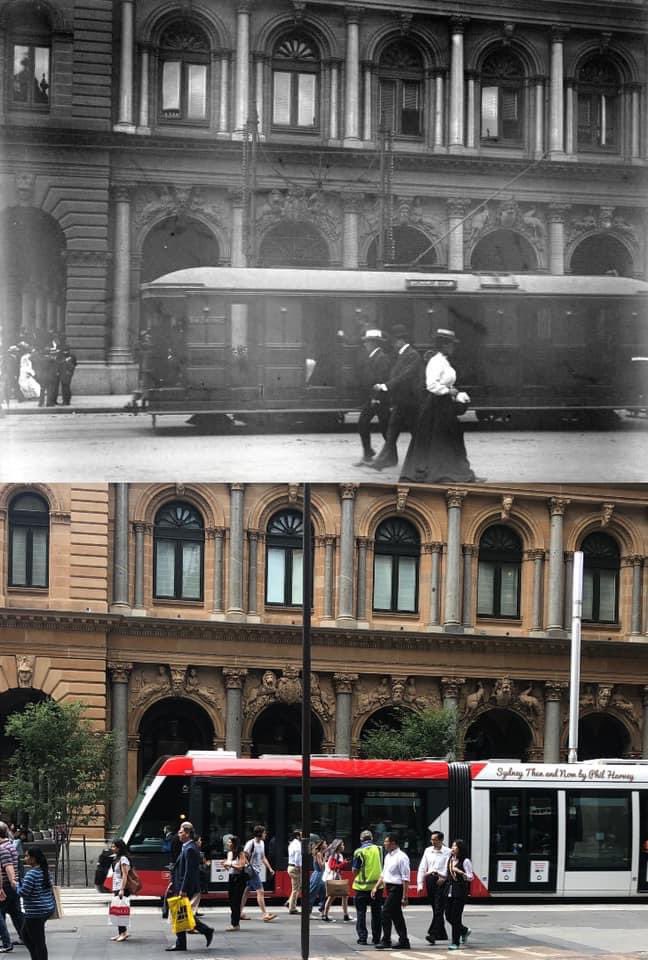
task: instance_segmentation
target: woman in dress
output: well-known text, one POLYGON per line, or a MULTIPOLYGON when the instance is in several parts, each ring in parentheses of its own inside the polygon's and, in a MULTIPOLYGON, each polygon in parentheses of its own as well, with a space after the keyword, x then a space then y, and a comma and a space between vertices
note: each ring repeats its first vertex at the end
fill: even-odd
MULTIPOLYGON (((127 846, 123 839, 118 838, 113 841, 111 849, 114 858, 113 867, 112 888, 113 898, 118 897, 120 901, 126 898, 128 904, 128 894, 126 889, 128 873, 131 863, 127 846)), ((122 942, 128 939, 128 925, 124 925, 120 924, 116 935, 110 938, 114 941, 122 942)))
MULTIPOLYGON (((328 880, 337 880, 341 879, 341 871, 349 866, 349 861, 344 859, 344 843, 342 839, 336 838, 331 844, 326 852, 326 867, 323 876, 324 883, 328 880)), ((329 913, 335 897, 331 896, 327 896, 322 919, 327 922, 332 922, 329 913)), ((342 896, 341 899, 343 914, 343 919, 348 922, 351 919, 348 913, 348 896, 342 896)))
POLYGON ((472 482, 476 479, 468 461, 463 436, 463 428, 457 416, 464 412, 470 400, 468 395, 457 390, 455 386, 456 372, 450 361, 454 353, 458 340, 452 330, 438 329, 434 339, 435 350, 428 359, 425 372, 425 391, 422 408, 407 453, 400 478, 401 481, 436 483, 443 482, 472 482))
POLYGON ((446 918, 452 929, 452 942, 447 949, 452 950, 459 949, 461 943, 465 944, 471 933, 470 928, 464 925, 462 920, 463 912, 473 875, 473 869, 472 864, 467 854, 467 849, 463 840, 456 838, 451 847, 451 851, 447 866, 448 888, 446 906, 446 918))
POLYGON ((26 871, 24 877, 16 886, 17 895, 22 898, 25 916, 21 933, 23 941, 28 948, 31 960, 49 960, 45 934, 45 923, 55 909, 54 896, 46 858, 40 847, 28 847, 25 856, 26 871))
POLYGON ((225 930, 229 932, 240 931, 241 903, 248 879, 245 869, 248 863, 248 859, 244 851, 239 837, 232 835, 226 840, 227 855, 224 866, 228 871, 228 890, 231 919, 231 925, 225 930))

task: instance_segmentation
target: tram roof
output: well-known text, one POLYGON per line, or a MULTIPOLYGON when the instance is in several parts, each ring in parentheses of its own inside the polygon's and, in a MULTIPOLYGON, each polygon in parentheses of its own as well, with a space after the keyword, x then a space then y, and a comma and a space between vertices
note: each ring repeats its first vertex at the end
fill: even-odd
MULTIPOLYGON (((160 767, 157 775, 188 776, 299 778, 302 772, 302 760, 300 756, 269 756, 251 759, 224 756, 216 752, 211 756, 206 752, 197 756, 187 755, 168 758, 160 767)), ((318 779, 330 778, 390 780, 394 779, 403 780, 448 780, 448 762, 439 760, 401 761, 383 760, 364 760, 335 757, 312 757, 311 762, 311 777, 318 779)))
POLYGON ((427 295, 447 293, 485 293, 511 290, 536 295, 616 296, 648 293, 648 283, 637 279, 620 277, 535 274, 473 273, 432 273, 342 270, 308 270, 281 268, 195 267, 172 272, 143 285, 141 290, 147 295, 217 292, 244 292, 251 295, 284 292, 309 294, 330 293, 362 296, 368 294, 401 295, 427 295))

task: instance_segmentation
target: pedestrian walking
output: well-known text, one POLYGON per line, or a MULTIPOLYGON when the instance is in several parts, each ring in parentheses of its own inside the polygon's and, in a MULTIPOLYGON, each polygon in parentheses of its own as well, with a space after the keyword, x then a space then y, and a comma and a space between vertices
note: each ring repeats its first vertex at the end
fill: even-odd
POLYGON ((238 836, 232 835, 226 841, 227 854, 224 866, 228 871, 228 893, 231 919, 230 926, 225 929, 229 932, 240 931, 241 904, 247 883, 246 867, 248 866, 248 860, 238 836))
MULTIPOLYGON (((173 867, 171 884, 172 894, 190 899, 200 890, 200 852, 195 842, 193 825, 187 821, 183 821, 178 832, 182 845, 180 853, 173 867)), ((196 932, 205 936, 206 946, 209 947, 215 931, 200 920, 196 920, 195 927, 196 932)), ((174 945, 166 948, 167 952, 176 951, 186 952, 187 948, 186 932, 176 933, 176 941, 174 945)))
POLYGON ((381 329, 366 329, 362 337, 362 343, 365 353, 364 363, 359 364, 358 372, 363 386, 369 394, 360 410, 358 422, 358 431, 362 446, 362 458, 355 466, 369 465, 376 455, 371 443, 371 424, 376 418, 384 440, 386 435, 390 412, 387 392, 373 393, 373 385, 384 382, 388 379, 391 367, 391 359, 384 349, 385 339, 381 329))
POLYGON ((410 877, 410 860, 406 853, 400 849, 399 840, 396 834, 390 833, 384 837, 385 856, 381 876, 372 889, 372 897, 376 897, 380 889, 384 887, 387 893, 382 912, 382 940, 374 946, 378 949, 388 949, 392 947, 392 924, 396 930, 399 939, 397 945, 399 949, 410 949, 410 943, 402 908, 408 904, 408 888, 410 877))
MULTIPOLYGON (((60 383, 63 405, 70 405, 72 396, 71 385, 72 380, 77 364, 77 358, 71 351, 67 343, 65 336, 60 337, 57 355, 57 366, 58 380, 60 383)), ((53 402, 57 402, 55 397, 53 402)))
POLYGON ((397 439, 402 431, 414 429, 420 410, 420 400, 424 379, 424 367, 422 358, 410 343, 408 332, 405 326, 397 324, 391 330, 396 356, 387 381, 374 383, 374 395, 378 398, 386 399, 390 407, 385 442, 380 452, 368 466, 379 471, 398 463, 397 439))
MULTIPOLYGON (((122 838, 116 838, 111 845, 111 852, 113 856, 113 864, 112 887, 113 898, 117 897, 121 903, 125 900, 125 906, 130 906, 129 895, 127 889, 128 872, 131 866, 130 855, 126 844, 122 838)), ((110 937, 112 941, 122 942, 128 939, 128 929, 130 922, 130 914, 127 923, 117 923, 117 935, 110 937)))
POLYGON ((311 851, 313 867, 309 882, 309 912, 311 912, 314 906, 319 905, 319 912, 323 914, 326 897, 323 876, 326 865, 325 856, 325 852, 327 845, 325 840, 322 839, 311 845, 311 851))
POLYGON ((328 881, 341 881, 341 871, 349 866, 349 861, 344 859, 344 840, 336 837, 325 853, 326 865, 323 877, 327 894, 322 919, 326 922, 332 922, 329 913, 335 899, 340 896, 343 913, 343 920, 349 922, 351 918, 348 913, 348 895, 333 895, 329 893, 328 881))
POLYGON ((432 919, 425 938, 428 943, 433 944, 438 940, 446 941, 448 937, 444 920, 447 879, 447 864, 450 854, 450 850, 444 842, 444 833, 435 829, 431 829, 430 838, 430 845, 426 848, 420 862, 417 875, 417 888, 420 893, 425 890, 433 912, 432 919))
POLYGON ((271 922, 276 918, 276 914, 269 912, 266 907, 263 883, 261 876, 261 871, 264 866, 273 876, 275 872, 265 854, 265 842, 267 835, 266 828, 262 825, 256 825, 253 831, 253 836, 245 845, 244 850, 252 870, 252 876, 248 880, 241 907, 241 920, 248 919, 243 912, 250 892, 256 893, 257 902, 262 914, 263 922, 271 922))
POLYGON ((468 460, 465 447, 463 428, 457 416, 465 411, 470 401, 469 395, 455 388, 456 372, 450 361, 459 342, 453 331, 441 328, 435 334, 435 351, 429 359, 425 368, 425 390, 422 403, 403 466, 400 479, 415 482, 472 482, 476 479, 468 460))
POLYGON ((291 882, 291 892, 287 905, 290 914, 298 914, 297 901, 301 892, 302 862, 302 834, 300 830, 294 830, 288 848, 288 872, 291 882))
POLYGON ((473 867, 468 855, 466 846, 463 840, 457 839, 452 843, 450 856, 447 863, 448 883, 448 893, 446 903, 446 918, 452 929, 452 942, 447 949, 452 950, 459 949, 461 943, 465 944, 472 931, 463 924, 463 911, 469 892, 470 883, 473 878, 473 867))
POLYGON ((45 926, 47 920, 55 910, 55 901, 46 858, 40 847, 28 847, 25 856, 26 873, 23 880, 15 885, 15 894, 22 899, 25 911, 22 928, 23 940, 29 951, 31 960, 48 960, 48 952, 46 943, 45 926))
POLYGON ((372 891, 379 879, 382 871, 382 850, 373 840, 373 833, 369 830, 363 830, 360 835, 361 846, 353 852, 352 867, 354 875, 352 886, 356 911, 357 944, 368 944, 368 931, 366 921, 367 908, 371 910, 371 924, 372 942, 375 946, 381 941, 383 900, 382 891, 378 890, 372 897, 372 891))
POLYGON ((0 876, 1 880, 0 897, 0 953, 10 952, 13 948, 7 925, 7 916, 11 917, 19 939, 22 939, 24 916, 20 906, 20 900, 16 890, 16 885, 18 878, 18 857, 7 824, 0 820, 0 876))

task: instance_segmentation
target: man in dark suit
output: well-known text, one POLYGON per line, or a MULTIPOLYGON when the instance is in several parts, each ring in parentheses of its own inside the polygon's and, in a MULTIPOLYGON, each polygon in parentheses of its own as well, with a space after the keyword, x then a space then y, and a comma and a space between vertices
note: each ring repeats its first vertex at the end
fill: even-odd
POLYGON ((369 465, 372 469, 379 470, 396 465, 398 461, 397 442, 400 432, 414 429, 419 415, 424 386, 424 364, 420 354, 409 344, 409 335, 406 326, 398 324, 392 328, 391 334, 395 350, 395 358, 388 380, 374 384, 374 395, 378 397, 385 395, 390 406, 390 413, 384 445, 378 456, 369 465))
MULTIPOLYGON (((194 895, 200 891, 200 851, 194 839, 194 827, 189 821, 181 823, 178 835, 182 843, 182 847, 179 855, 173 866, 171 886, 172 895, 185 896, 190 900, 194 895)), ((214 929, 196 919, 195 931, 205 936, 207 948, 213 939, 214 929)), ((176 934, 176 944, 166 948, 167 952, 176 951, 186 952, 187 948, 186 932, 176 934)))
POLYGON ((384 438, 386 434, 390 411, 387 393, 375 394, 372 389, 374 384, 383 382, 388 378, 391 366, 390 358, 384 349, 385 337, 380 329, 367 329, 362 338, 362 343, 366 353, 360 366, 359 373, 363 386, 370 393, 360 411, 358 428, 363 450, 362 459, 355 466, 369 465, 376 454, 371 445, 371 422, 377 417, 380 430, 384 438))

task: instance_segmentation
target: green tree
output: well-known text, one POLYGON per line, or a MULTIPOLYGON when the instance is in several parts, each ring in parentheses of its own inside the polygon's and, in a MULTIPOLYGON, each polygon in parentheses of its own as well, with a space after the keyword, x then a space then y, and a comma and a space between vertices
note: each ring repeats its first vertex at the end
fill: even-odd
POLYGON ((71 838, 79 827, 90 824, 102 815, 107 798, 112 742, 111 734, 98 732, 84 715, 87 709, 85 703, 47 701, 28 705, 21 711, 12 714, 6 721, 5 732, 17 742, 16 749, 9 761, 10 776, 0 787, 4 807, 24 811, 33 827, 42 828, 62 827, 65 831, 66 857, 69 871, 69 847, 71 838))
POLYGON ((457 752, 458 736, 456 713, 453 709, 444 708, 437 710, 430 709, 419 712, 403 709, 399 710, 399 727, 395 729, 381 723, 363 734, 360 744, 361 755, 369 758, 392 759, 413 759, 425 757, 443 757, 454 758, 457 752))

